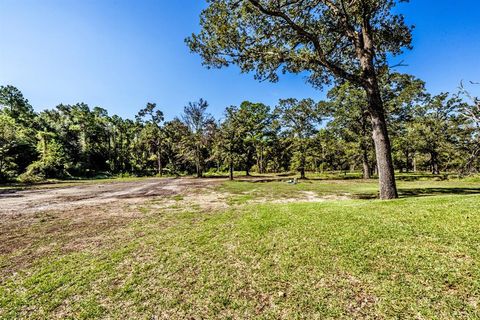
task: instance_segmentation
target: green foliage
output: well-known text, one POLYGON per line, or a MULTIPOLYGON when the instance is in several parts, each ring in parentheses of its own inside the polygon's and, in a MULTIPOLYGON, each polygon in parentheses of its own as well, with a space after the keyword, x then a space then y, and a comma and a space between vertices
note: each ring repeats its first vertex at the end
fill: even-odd
POLYGON ((186 41, 192 51, 200 54, 205 65, 212 67, 223 67, 232 64, 238 65, 242 71, 246 73, 254 71, 257 79, 266 79, 277 82, 280 73, 300 73, 306 71, 310 73, 309 81, 317 87, 329 82, 332 76, 360 84, 359 57, 358 53, 368 45, 363 37, 370 33, 376 62, 379 68, 386 66, 386 53, 399 54, 403 47, 409 47, 411 40, 410 28, 405 25, 403 16, 392 13, 392 8, 397 4, 396 0, 381 0, 361 2, 352 1, 346 4, 342 1, 318 1, 313 4, 307 1, 223 0, 209 2, 208 7, 202 12, 200 20, 201 29, 199 33, 191 36, 186 41))
POLYGON ((278 1, 258 0, 222 0, 208 2, 207 8, 202 11, 200 22, 201 30, 186 40, 192 51, 200 54, 205 65, 218 68, 235 64, 245 73, 254 72, 257 79, 266 79, 274 82, 279 79, 279 73, 307 73, 309 82, 319 88, 334 81, 338 84, 347 81, 363 89, 368 101, 367 109, 373 124, 372 129, 378 166, 381 197, 385 199, 397 198, 390 141, 385 116, 385 107, 382 100, 379 77, 389 73, 387 55, 399 55, 404 48, 410 48, 411 38, 411 29, 405 24, 403 16, 393 10, 398 1, 394 0, 356 1, 345 2, 336 0, 311 2, 282 0, 278 1))
POLYGON ((13 118, 5 114, 0 114, 0 181, 4 181, 7 180, 15 175, 17 166, 16 167, 15 159, 11 152, 20 142, 21 140, 25 139, 21 126, 17 124, 13 118))
POLYGON ((26 174, 20 179, 25 180, 35 180, 34 176, 39 178, 37 179, 62 178, 69 177, 68 170, 72 165, 69 161, 61 143, 47 136, 48 135, 43 133, 38 147, 41 155, 40 159, 32 163, 27 169, 26 174))
POLYGON ((165 146, 165 138, 164 133, 161 127, 161 124, 164 120, 163 112, 157 108, 156 103, 148 103, 145 108, 140 110, 136 117, 137 121, 143 124, 143 128, 140 134, 140 144, 146 145, 151 154, 149 159, 156 160, 157 166, 157 171, 160 176, 163 174, 163 164, 162 160, 163 156, 163 150, 165 146))
POLYGON ((439 174, 441 170, 445 171, 452 165, 448 159, 455 156, 455 145, 458 143, 460 124, 457 114, 460 106, 460 100, 457 98, 451 98, 446 92, 442 94, 428 98, 425 104, 418 108, 416 116, 411 126, 411 134, 416 137, 411 143, 415 145, 415 149, 420 151, 429 156, 428 165, 433 174, 439 174), (443 168, 439 167, 443 164, 443 168))
POLYGON ((244 161, 246 171, 248 175, 256 160, 257 169, 259 173, 264 173, 266 164, 265 157, 265 151, 272 134, 272 117, 269 106, 261 103, 254 103, 247 101, 243 101, 239 107, 235 125, 241 130, 240 134, 243 138, 243 142, 245 150, 243 161, 244 161))
MULTIPOLYGON (((207 112, 208 104, 203 100, 187 105, 183 119, 164 121, 163 114, 153 102, 138 112, 136 121, 108 115, 107 111, 99 107, 91 108, 87 104, 62 105, 35 114, 22 94, 12 87, 2 87, 3 102, 0 112, 0 181, 19 179, 26 182, 34 182, 52 178, 69 178, 105 176, 143 176, 159 174, 176 175, 198 174, 221 175, 229 171, 245 171, 249 174, 253 171, 259 174, 295 170, 304 171, 313 176, 318 172, 363 170, 369 177, 375 174, 376 161, 371 134, 371 121, 366 110, 367 98, 363 90, 348 81, 331 89, 327 101, 281 99, 274 110, 264 104, 245 101, 238 107, 227 107, 223 121, 216 122, 207 112)), ((382 77, 382 96, 385 101, 396 168, 400 171, 454 172, 463 175, 479 172, 480 136, 475 118, 471 113, 475 111, 475 99, 463 103, 458 96, 446 94, 432 97, 425 91, 423 82, 410 76, 394 73, 382 77)))
POLYGON ((225 119, 220 125, 218 134, 216 136, 213 153, 213 157, 223 163, 227 164, 231 179, 233 179, 234 166, 237 165, 241 162, 242 154, 245 147, 244 142, 243 127, 240 123, 238 108, 233 106, 227 108, 225 112, 225 119))
POLYGON ((288 99, 280 101, 274 112, 279 116, 280 123, 285 130, 286 137, 287 137, 292 141, 291 146, 294 151, 293 156, 293 164, 295 164, 296 169, 301 172, 301 178, 305 178, 306 163, 309 150, 311 149, 313 142, 313 137, 316 132, 322 118, 322 115, 320 111, 320 106, 316 104, 312 99, 306 99, 298 101, 297 99, 288 99))
POLYGON ((0 86, 0 111, 5 114, 14 119, 20 124, 25 125, 31 125, 34 117, 34 112, 32 107, 29 103, 27 99, 24 98, 22 93, 15 87, 9 85, 7 86, 0 86))
POLYGON ((468 153, 464 166, 464 173, 480 172, 480 98, 473 96, 462 82, 460 87, 459 98, 466 98, 467 102, 462 104, 459 111, 460 117, 465 122, 464 126, 464 130, 468 132, 468 133, 462 142, 464 150, 468 153))
POLYGON ((197 177, 202 177, 205 170, 205 159, 207 158, 208 148, 211 144, 216 128, 215 122, 212 116, 207 112, 208 102, 202 99, 197 102, 191 102, 186 106, 184 108, 184 112, 182 118, 186 126, 189 130, 190 135, 184 138, 184 149, 186 157, 190 160, 193 160, 195 164, 197 177))

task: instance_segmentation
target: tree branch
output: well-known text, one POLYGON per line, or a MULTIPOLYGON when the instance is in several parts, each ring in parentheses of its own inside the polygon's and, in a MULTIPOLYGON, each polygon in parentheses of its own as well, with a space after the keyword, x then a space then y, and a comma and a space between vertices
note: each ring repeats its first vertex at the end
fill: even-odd
POLYGON ((262 13, 266 15, 283 19, 290 27, 296 31, 298 35, 302 37, 311 42, 314 46, 317 53, 320 64, 332 72, 336 76, 340 78, 344 79, 357 84, 361 84, 362 82, 359 76, 357 76, 348 72, 342 68, 328 60, 321 46, 317 36, 309 32, 302 27, 295 23, 288 15, 281 11, 276 11, 266 8, 257 0, 247 0, 262 13))

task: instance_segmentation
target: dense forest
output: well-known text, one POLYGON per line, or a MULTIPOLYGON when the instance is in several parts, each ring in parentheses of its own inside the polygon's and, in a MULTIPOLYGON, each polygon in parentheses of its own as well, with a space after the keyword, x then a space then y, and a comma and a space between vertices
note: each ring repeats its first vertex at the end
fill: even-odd
MULTIPOLYGON (((61 104, 50 110, 36 112, 20 91, 12 86, 0 86, 0 181, 35 182, 53 178, 66 179, 105 176, 195 175, 201 178, 205 173, 228 174, 233 180, 233 172, 279 173, 289 171, 298 171, 303 179, 310 172, 343 171, 362 171, 364 179, 376 175, 376 164, 370 119, 365 108, 366 102, 365 92, 347 81, 330 89, 325 101, 282 99, 274 106, 245 101, 239 106, 227 107, 221 120, 214 119, 208 112, 208 102, 202 99, 186 104, 182 115, 166 122, 160 107, 151 102, 139 111, 134 120, 109 115, 107 110, 97 107, 91 108, 83 103, 72 105, 61 104)), ((400 172, 428 171, 434 174, 453 173, 464 175, 477 173, 480 169, 480 99, 471 96, 463 86, 454 94, 444 93, 432 95, 426 91, 424 82, 406 74, 392 73, 382 79, 382 96, 386 105, 389 133, 392 143, 392 153, 395 169, 400 172)))

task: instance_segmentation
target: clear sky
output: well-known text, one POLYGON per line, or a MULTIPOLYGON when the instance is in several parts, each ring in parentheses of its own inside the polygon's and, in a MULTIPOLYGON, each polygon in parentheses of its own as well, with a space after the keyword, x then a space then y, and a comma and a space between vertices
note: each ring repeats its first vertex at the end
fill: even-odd
MULTIPOLYGON (((10 84, 19 88, 38 111, 62 103, 82 102, 105 108, 111 113, 130 118, 148 102, 157 102, 169 119, 180 113, 187 102, 203 97, 211 103, 210 112, 217 117, 221 116, 225 107, 249 100, 274 105, 278 99, 292 97, 321 99, 325 93, 309 88, 302 76, 288 75, 275 84, 256 82, 250 74, 240 74, 236 67, 219 70, 208 70, 201 66, 200 57, 190 53, 183 39, 198 29, 198 16, 205 2, 198 0, 0 0, 0 85, 10 84)), ((394 60, 392 64, 404 60, 409 66, 397 70, 410 73, 426 81, 428 89, 433 93, 456 90, 462 79, 480 82, 480 0, 413 0, 407 4, 401 4, 398 9, 406 15, 408 23, 416 25, 413 50, 394 60)))

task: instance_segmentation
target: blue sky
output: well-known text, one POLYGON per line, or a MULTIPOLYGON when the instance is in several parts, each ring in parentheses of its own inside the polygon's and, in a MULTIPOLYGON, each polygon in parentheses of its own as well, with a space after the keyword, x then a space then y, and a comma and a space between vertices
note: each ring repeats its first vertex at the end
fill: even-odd
MULTIPOLYGON (((158 103, 169 119, 180 113, 187 102, 203 97, 211 103, 210 112, 217 117, 221 116, 225 107, 249 100, 274 105, 278 99, 292 97, 321 99, 325 93, 311 88, 301 76, 286 75, 276 84, 256 82, 251 75, 241 74, 237 68, 208 70, 201 66, 200 58, 190 53, 184 42, 184 38, 198 29, 198 16, 205 2, 197 0, 100 0, 0 0, 0 85, 10 84, 19 88, 38 111, 62 103, 86 102, 91 106, 102 106, 111 113, 130 118, 149 101, 158 103)), ((409 65, 397 71, 410 73, 426 81, 428 89, 433 93, 444 91, 455 91, 462 79, 480 82, 480 2, 476 0, 413 0, 407 4, 401 4, 398 10, 406 14, 408 23, 416 25, 413 50, 396 59, 392 63, 403 60, 409 65)), ((478 93, 480 89, 478 85, 474 90, 478 93)))

